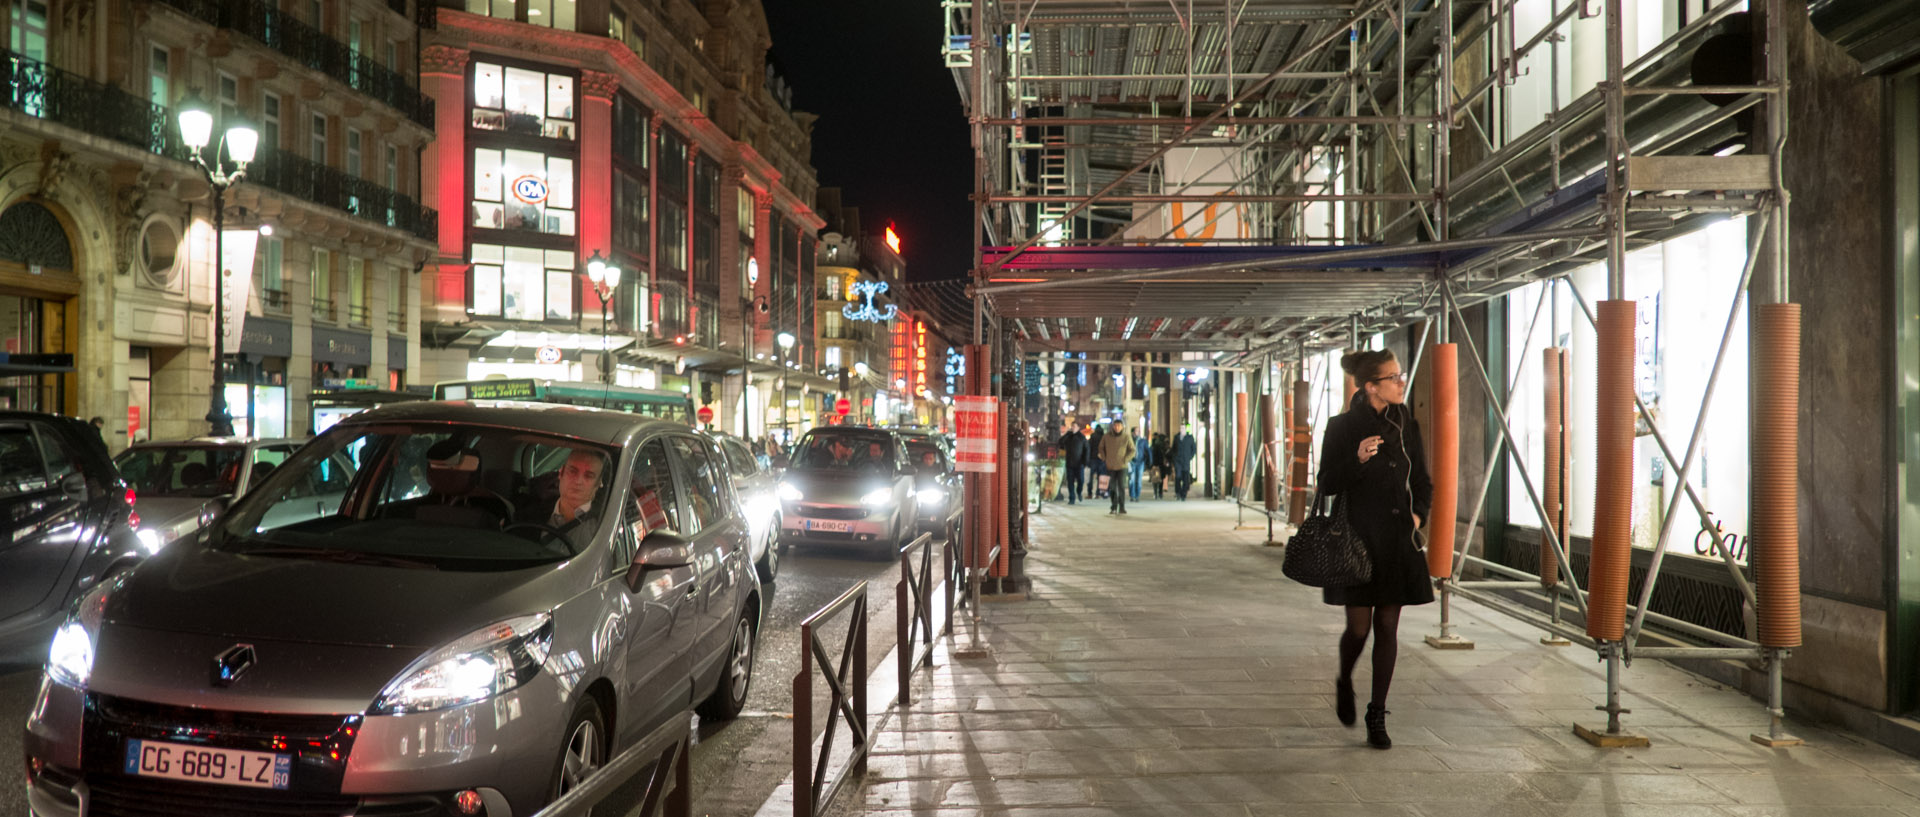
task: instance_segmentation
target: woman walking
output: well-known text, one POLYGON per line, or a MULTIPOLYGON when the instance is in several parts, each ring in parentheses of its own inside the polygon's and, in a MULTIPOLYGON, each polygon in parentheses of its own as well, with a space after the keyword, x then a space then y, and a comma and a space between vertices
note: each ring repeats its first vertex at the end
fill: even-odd
POLYGON ((1372 580, 1362 585, 1324 589, 1324 602, 1345 607, 1346 625, 1339 644, 1339 675, 1336 681, 1336 712, 1343 725, 1355 723, 1355 695, 1350 676, 1370 634, 1373 638, 1371 696, 1365 715, 1368 744, 1384 750, 1392 745, 1385 727, 1386 702, 1397 655, 1397 629, 1402 606, 1431 603, 1434 592, 1415 535, 1431 508, 1432 488, 1418 426, 1405 404, 1406 378, 1390 350, 1351 352, 1342 359, 1342 367, 1359 384, 1346 413, 1330 418, 1323 440, 1318 483, 1320 493, 1345 497, 1347 517, 1354 531, 1364 540, 1372 560, 1372 580))

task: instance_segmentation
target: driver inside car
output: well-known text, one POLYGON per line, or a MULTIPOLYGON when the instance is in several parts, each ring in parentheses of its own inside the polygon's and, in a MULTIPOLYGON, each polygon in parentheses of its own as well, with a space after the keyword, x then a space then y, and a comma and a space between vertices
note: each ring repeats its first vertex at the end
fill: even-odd
POLYGON ((574 449, 557 473, 558 496, 553 505, 545 508, 535 507, 535 514, 521 521, 542 524, 565 536, 576 550, 585 548, 590 544, 599 521, 591 504, 600 487, 605 468, 605 459, 600 453, 586 449, 574 449))

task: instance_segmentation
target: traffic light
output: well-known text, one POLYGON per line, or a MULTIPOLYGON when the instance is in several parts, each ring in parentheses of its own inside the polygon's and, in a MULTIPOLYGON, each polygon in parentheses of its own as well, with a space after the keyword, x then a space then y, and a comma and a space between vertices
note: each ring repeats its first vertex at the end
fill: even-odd
POLYGON ((849 373, 844 367, 838 371, 838 390, 844 393, 848 391, 850 383, 849 373))

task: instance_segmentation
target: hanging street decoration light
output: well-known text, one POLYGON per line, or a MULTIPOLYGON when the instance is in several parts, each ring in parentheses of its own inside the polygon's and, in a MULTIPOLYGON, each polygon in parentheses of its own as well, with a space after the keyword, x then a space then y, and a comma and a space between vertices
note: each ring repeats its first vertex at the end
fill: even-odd
POLYGON ((843 306, 842 313, 848 320, 872 322, 887 322, 895 318, 899 307, 894 304, 887 304, 877 308, 873 302, 874 297, 888 291, 889 283, 882 281, 859 281, 852 284, 852 289, 857 297, 863 299, 858 305, 850 303, 843 306))

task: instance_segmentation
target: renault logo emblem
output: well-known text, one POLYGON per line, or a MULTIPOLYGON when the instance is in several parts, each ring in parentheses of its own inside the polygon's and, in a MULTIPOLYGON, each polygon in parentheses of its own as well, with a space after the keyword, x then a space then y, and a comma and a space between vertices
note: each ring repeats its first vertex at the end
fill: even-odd
POLYGON ((230 686, 237 681, 240 676, 255 663, 256 657, 253 644, 236 644, 214 658, 211 682, 214 686, 225 687, 230 686))

